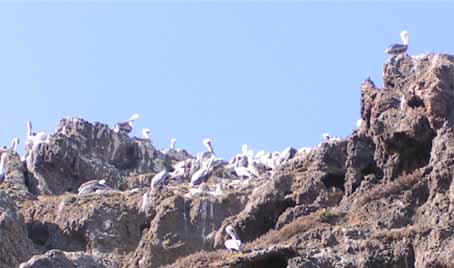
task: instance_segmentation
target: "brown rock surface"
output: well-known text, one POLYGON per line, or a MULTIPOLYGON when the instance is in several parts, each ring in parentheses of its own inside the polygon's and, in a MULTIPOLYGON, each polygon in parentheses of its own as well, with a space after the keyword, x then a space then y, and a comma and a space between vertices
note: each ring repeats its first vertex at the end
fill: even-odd
POLYGON ((19 264, 31 257, 34 252, 32 242, 27 235, 27 230, 23 215, 18 210, 14 202, 14 200, 7 196, 5 192, 0 191, 0 267, 18 267, 19 264))
POLYGON ((48 144, 42 144, 31 150, 25 167, 14 153, 9 152, 6 181, 0 186, 0 230, 2 235, 0 264, 15 268, 23 261, 23 267, 178 267, 312 268, 317 267, 453 267, 454 235, 454 56, 430 54, 416 57, 400 56, 384 66, 384 88, 377 88, 371 80, 366 80, 361 87, 361 127, 343 140, 331 139, 312 150, 298 151, 295 156, 274 168, 271 173, 252 179, 239 179, 232 176, 232 168, 222 168, 199 186, 191 186, 188 179, 174 180, 152 190, 149 186, 154 175, 165 168, 171 171, 177 162, 193 156, 183 151, 159 152, 146 141, 115 133, 104 124, 87 122, 81 119, 64 119, 48 144), (115 190, 78 196, 74 194, 81 183, 91 179, 105 179, 115 190), (235 229, 243 243, 240 252, 232 252, 223 248, 228 237, 225 231, 227 224, 235 229))

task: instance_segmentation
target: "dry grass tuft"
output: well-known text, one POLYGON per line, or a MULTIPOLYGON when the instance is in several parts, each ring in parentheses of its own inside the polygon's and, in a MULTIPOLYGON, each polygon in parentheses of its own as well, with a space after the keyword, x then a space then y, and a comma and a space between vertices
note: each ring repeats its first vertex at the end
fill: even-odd
POLYGON ((326 223, 323 223, 324 216, 326 216, 326 211, 322 210, 309 215, 300 217, 294 221, 288 224, 282 228, 278 230, 270 230, 269 232, 255 240, 245 245, 245 249, 254 249, 259 248, 265 246, 273 245, 283 243, 287 243, 290 238, 296 235, 307 231, 312 228, 319 226, 330 225, 326 223))
POLYGON ((374 239, 382 241, 394 241, 401 240, 404 238, 410 238, 415 236, 418 234, 426 234, 431 231, 431 226, 416 224, 418 225, 413 225, 401 228, 390 229, 386 230, 379 231, 371 236, 368 240, 374 240, 374 239))
POLYGON ((422 170, 418 169, 411 173, 402 175, 399 179, 383 184, 378 184, 368 192, 357 202, 357 206, 362 206, 372 201, 387 197, 391 195, 399 194, 403 191, 411 188, 420 181, 423 176, 422 170))

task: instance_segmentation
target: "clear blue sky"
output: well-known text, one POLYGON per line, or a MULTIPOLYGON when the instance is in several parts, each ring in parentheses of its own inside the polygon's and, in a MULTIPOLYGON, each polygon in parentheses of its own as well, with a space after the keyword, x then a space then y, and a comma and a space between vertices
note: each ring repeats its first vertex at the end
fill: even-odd
POLYGON ((399 32, 406 28, 410 34, 410 55, 431 52, 454 53, 454 38, 451 20, 454 3, 349 4, 289 2, 249 2, 161 3, 157 2, 129 4, 125 2, 103 3, 69 4, 0 4, 0 143, 6 146, 15 135, 25 140, 26 120, 32 120, 36 131, 52 132, 62 117, 76 116, 113 125, 136 112, 141 115, 133 134, 138 136, 143 127, 151 128, 158 147, 167 147, 172 137, 177 137, 177 146, 195 153, 203 150, 202 138, 212 137, 217 153, 226 158, 240 151, 241 144, 246 143, 255 150, 281 150, 290 145, 295 147, 314 146, 320 143, 323 131, 342 137, 351 133, 360 114, 360 83, 369 76, 380 86, 383 63, 387 58, 383 51, 389 44, 399 42, 399 32))

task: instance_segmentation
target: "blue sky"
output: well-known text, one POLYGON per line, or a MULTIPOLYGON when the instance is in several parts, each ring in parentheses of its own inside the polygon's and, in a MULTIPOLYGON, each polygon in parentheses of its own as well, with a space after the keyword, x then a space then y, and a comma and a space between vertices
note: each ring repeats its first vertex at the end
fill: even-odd
POLYGON ((433 52, 454 53, 451 17, 454 3, 352 3, 348 4, 295 2, 191 2, 142 2, 133 4, 104 1, 100 3, 0 4, 0 125, 0 143, 6 146, 15 135, 25 140, 26 120, 32 120, 36 131, 52 132, 62 117, 79 116, 91 121, 99 121, 111 125, 137 112, 140 116, 133 134, 139 136, 142 127, 150 128, 158 148, 167 148, 172 137, 177 138, 177 147, 185 148, 194 153, 204 150, 202 139, 210 136, 219 155, 227 158, 240 151, 241 145, 246 143, 255 150, 281 150, 290 145, 295 148, 320 144, 323 131, 342 137, 351 133, 360 114, 360 85, 369 75, 378 85, 382 84, 382 68, 387 57, 383 51, 389 44, 399 42, 399 32, 406 28, 410 34, 410 54, 433 52))

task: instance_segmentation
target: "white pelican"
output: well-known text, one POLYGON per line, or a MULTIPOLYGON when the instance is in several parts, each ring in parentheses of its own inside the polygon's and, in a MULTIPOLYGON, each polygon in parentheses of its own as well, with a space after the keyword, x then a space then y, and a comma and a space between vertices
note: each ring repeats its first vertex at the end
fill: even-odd
POLYGON ((5 152, 1 154, 0 163, 0 182, 2 182, 4 180, 5 176, 6 169, 5 164, 6 164, 7 152, 5 152))
POLYGON ((323 140, 327 142, 330 140, 331 136, 329 133, 323 133, 322 136, 323 140))
POLYGON ((49 143, 49 140, 50 136, 43 132, 36 133, 32 132, 32 125, 31 121, 28 121, 27 124, 27 138, 26 147, 29 148, 33 148, 37 146, 38 144, 43 143, 49 143))
POLYGON ((172 138, 171 141, 170 149, 173 150, 177 149, 176 148, 176 138, 172 138))
POLYGON ((17 137, 13 138, 13 141, 12 139, 10 150, 14 151, 12 152, 17 152, 17 148, 19 143, 19 139, 20 138, 17 137))
POLYGON ((147 128, 143 128, 142 131, 142 135, 144 139, 150 140, 151 143, 151 130, 147 128))
POLYGON ((406 52, 407 48, 408 50, 409 35, 407 31, 403 31, 400 33, 401 41, 402 39, 402 44, 396 44, 392 45, 384 51, 387 53, 391 55, 398 55, 406 52))
POLYGON ((230 235, 231 239, 225 241, 225 247, 230 250, 239 251, 240 251, 241 245, 242 244, 238 236, 234 230, 232 226, 228 225, 225 229, 228 234, 230 235))

